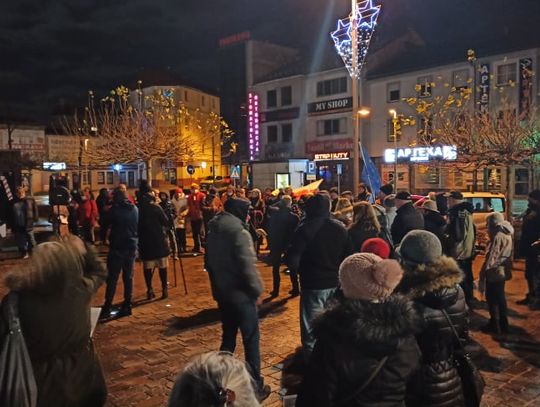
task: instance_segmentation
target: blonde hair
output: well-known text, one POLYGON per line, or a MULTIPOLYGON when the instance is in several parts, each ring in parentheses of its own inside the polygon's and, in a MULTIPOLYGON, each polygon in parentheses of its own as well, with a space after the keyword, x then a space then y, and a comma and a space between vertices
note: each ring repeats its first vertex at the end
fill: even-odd
POLYGON ((338 199, 335 210, 334 212, 338 212, 344 210, 342 209, 347 209, 352 208, 352 205, 349 199, 347 198, 342 197, 338 199))
POLYGON ((361 224, 370 224, 374 226, 380 232, 381 227, 376 215, 375 211, 370 203, 366 202, 358 202, 353 205, 354 219, 354 225, 361 224))
POLYGON ((238 407, 261 407, 255 394, 255 384, 247 370, 245 364, 227 352, 209 352, 196 357, 188 364, 177 378, 169 400, 169 407, 211 407, 215 406, 238 407), (219 393, 228 390, 234 392, 236 401, 228 402, 224 401, 219 393))

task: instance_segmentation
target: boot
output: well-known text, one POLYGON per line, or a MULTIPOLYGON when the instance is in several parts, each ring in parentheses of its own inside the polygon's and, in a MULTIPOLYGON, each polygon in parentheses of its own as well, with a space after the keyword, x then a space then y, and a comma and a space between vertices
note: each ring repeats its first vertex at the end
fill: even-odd
POLYGON ((151 300, 151 299, 155 298, 155 295, 152 288, 152 276, 153 274, 151 269, 146 269, 142 272, 144 273, 144 277, 147 288, 147 300, 151 300))
POLYGON ((482 328, 481 329, 482 332, 487 333, 500 334, 501 332, 500 321, 499 319, 498 306, 489 304, 489 308, 490 320, 488 324, 482 328))
POLYGON ((295 274, 297 273, 291 273, 290 275, 292 286, 292 290, 288 293, 293 297, 295 297, 299 295, 300 293, 299 287, 298 276, 295 274))
POLYGON ((516 301, 516 304, 519 305, 528 305, 535 299, 529 294, 527 294, 525 298, 521 300, 516 301))
POLYGON ((132 307, 131 302, 124 302, 121 307, 117 315, 119 317, 128 316, 132 315, 132 307))
POLYGON ((167 273, 167 269, 165 268, 161 269, 160 267, 159 272, 159 276, 161 281, 162 287, 162 294, 161 299, 164 299, 168 298, 168 288, 167 273))
POLYGON ((107 302, 102 306, 101 312, 100 310, 99 320, 105 320, 110 318, 111 314, 111 304, 107 302))
POLYGON ((276 273, 273 273, 273 289, 270 293, 271 298, 275 298, 279 296, 280 285, 280 281, 279 270, 277 276, 276 273))

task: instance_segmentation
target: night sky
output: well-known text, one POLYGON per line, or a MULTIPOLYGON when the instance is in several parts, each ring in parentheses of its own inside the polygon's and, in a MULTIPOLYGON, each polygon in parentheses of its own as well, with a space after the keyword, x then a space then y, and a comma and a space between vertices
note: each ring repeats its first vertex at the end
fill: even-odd
MULTIPOLYGON (((131 80, 142 70, 168 70, 177 73, 187 81, 209 88, 218 89, 216 56, 218 39, 245 30, 250 30, 254 38, 297 47, 307 56, 319 44, 327 48, 331 44, 328 32, 334 27, 336 18, 344 16, 350 4, 349 0, 5 0, 0 3, 0 118, 7 115, 44 121, 62 104, 73 105, 84 100, 87 90, 92 89, 98 93, 131 80)), ((377 41, 382 43, 407 27, 415 29, 429 43, 449 41, 473 42, 491 37, 491 30, 515 39, 525 35, 540 38, 540 0, 384 0, 377 41), (511 26, 519 26, 519 33, 511 26)))

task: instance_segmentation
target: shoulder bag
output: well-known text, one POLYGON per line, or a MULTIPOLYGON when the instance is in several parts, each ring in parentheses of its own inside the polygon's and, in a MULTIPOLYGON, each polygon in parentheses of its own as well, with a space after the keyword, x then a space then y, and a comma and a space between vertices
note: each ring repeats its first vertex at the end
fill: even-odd
POLYGON ((18 316, 18 295, 12 291, 6 298, 4 302, 4 309, 7 314, 8 331, 3 339, 0 355, 0 406, 35 407, 37 403, 37 387, 30 358, 28 352, 18 316))
POLYGON ((479 407, 485 386, 485 382, 480 372, 474 364, 469 354, 465 351, 458 333, 449 316, 446 310, 441 310, 447 320, 450 327, 456 339, 458 345, 458 349, 454 351, 454 359, 456 364, 456 368, 461 379, 465 403, 465 407, 479 407))
POLYGON ((350 394, 345 398, 340 399, 335 405, 341 405, 345 406, 350 404, 347 404, 352 401, 366 389, 376 377, 379 373, 387 361, 389 356, 384 356, 379 362, 376 367, 366 381, 358 388, 351 394, 350 394))

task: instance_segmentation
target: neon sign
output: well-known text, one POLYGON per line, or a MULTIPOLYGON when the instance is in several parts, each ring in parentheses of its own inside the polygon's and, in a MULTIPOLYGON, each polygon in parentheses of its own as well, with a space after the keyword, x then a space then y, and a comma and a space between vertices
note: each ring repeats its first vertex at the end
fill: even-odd
POLYGON ((259 114, 259 95, 252 93, 248 93, 248 123, 249 145, 250 160, 252 161, 259 155, 260 147, 260 131, 259 127, 260 123, 259 114))
POLYGON ((396 160, 396 152, 397 152, 397 161, 409 161, 413 163, 418 162, 428 162, 435 159, 450 161, 457 160, 457 150, 456 146, 427 146, 425 147, 391 149, 385 149, 384 158, 385 163, 394 163, 396 160))

